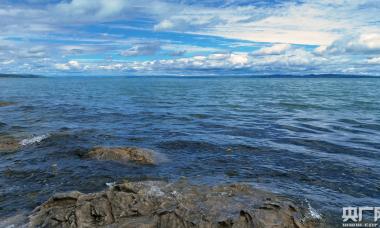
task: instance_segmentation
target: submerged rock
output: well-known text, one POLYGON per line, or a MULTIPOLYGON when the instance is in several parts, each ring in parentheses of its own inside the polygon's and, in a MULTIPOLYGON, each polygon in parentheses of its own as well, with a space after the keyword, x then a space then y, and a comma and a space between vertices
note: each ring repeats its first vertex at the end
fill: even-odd
POLYGON ((8 106, 16 104, 14 103, 16 102, 12 102, 0 101, 0 107, 8 106))
POLYGON ((157 159, 155 156, 154 151, 146 149, 131 147, 121 147, 109 148, 101 147, 97 147, 93 149, 87 154, 88 157, 93 158, 100 160, 111 160, 123 162, 127 162, 131 161, 136 162, 142 164, 155 164, 157 163, 157 159))
POLYGON ((7 135, 1 135, 0 133, 0 152, 13 152, 19 149, 20 145, 18 141, 14 137, 7 135))
POLYGON ((56 195, 40 206, 35 209, 29 219, 29 227, 143 227, 171 227, 175 228, 188 227, 293 227, 314 227, 316 223, 305 218, 305 210, 298 207, 288 200, 272 194, 243 185, 233 185, 212 187, 191 185, 183 181, 172 184, 160 181, 145 181, 143 182, 128 182, 116 185, 100 193, 85 194, 78 192, 72 192, 56 195))

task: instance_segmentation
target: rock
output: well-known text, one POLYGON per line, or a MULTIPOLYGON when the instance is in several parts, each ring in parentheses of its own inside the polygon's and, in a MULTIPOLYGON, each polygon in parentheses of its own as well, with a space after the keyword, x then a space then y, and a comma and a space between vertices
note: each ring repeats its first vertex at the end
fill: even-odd
POLYGON ((12 102, 0 101, 0 107, 3 107, 13 105, 16 103, 14 102, 12 102))
POLYGON ((152 150, 145 149, 132 147, 121 147, 111 148, 97 147, 93 149, 87 154, 88 157, 93 158, 100 160, 111 160, 123 162, 127 162, 131 161, 136 162, 142 164, 156 164, 157 160, 152 150))
POLYGON ((1 135, 0 133, 0 152, 13 152, 19 149, 20 145, 18 141, 13 137, 8 135, 1 135))
POLYGON ((0 227, 9 228, 27 228, 27 214, 22 213, 18 213, 10 217, 0 217, 0 227))
POLYGON ((174 183, 170 183, 159 181, 144 181, 142 182, 128 182, 116 185, 102 192, 89 194, 74 192, 56 195, 34 210, 29 218, 29 227, 132 227, 171 227, 175 228, 200 227, 231 227, 235 228, 242 227, 317 227, 317 222, 306 219, 306 209, 297 207, 293 202, 270 193, 255 189, 249 186, 237 184, 212 187, 192 185, 182 181, 174 183))

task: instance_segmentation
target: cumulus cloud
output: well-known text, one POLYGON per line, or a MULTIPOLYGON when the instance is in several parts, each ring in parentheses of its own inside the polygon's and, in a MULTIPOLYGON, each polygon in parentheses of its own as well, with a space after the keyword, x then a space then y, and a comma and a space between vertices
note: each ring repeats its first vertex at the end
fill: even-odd
POLYGON ((79 70, 81 69, 81 65, 78 61, 72 60, 71 60, 66 63, 60 64, 54 64, 54 67, 58 70, 64 71, 79 70))
POLYGON ((273 46, 267 47, 262 48, 254 53, 256 55, 277 55, 285 53, 285 52, 291 48, 291 45, 289 44, 274 44, 273 46))
POLYGON ((316 56, 314 54, 302 49, 295 49, 287 52, 287 53, 275 55, 264 55, 258 56, 243 52, 223 53, 216 53, 208 55, 201 55, 185 58, 162 60, 157 60, 138 62, 130 62, 120 63, 116 65, 113 63, 106 65, 101 65, 99 69, 116 70, 131 70, 145 72, 150 71, 163 71, 167 72, 176 71, 180 71, 187 72, 192 71, 201 72, 199 71, 207 72, 211 70, 245 70, 246 73, 259 72, 263 72, 270 68, 277 69, 287 68, 293 70, 304 70, 305 68, 318 66, 324 64, 327 60, 324 58, 316 56))
POLYGON ((372 58, 367 61, 369 64, 380 65, 380 57, 376 57, 372 58))
POLYGON ((78 0, 50 1, 50 4, 41 4, 43 0, 29 0, 17 4, 10 1, 0 2, 0 27, 0 62, 3 69, 10 69, 10 65, 17 66, 19 70, 72 71, 112 71, 179 70, 210 71, 214 69, 233 70, 241 69, 247 72, 267 72, 284 71, 305 72, 305 70, 351 72, 376 72, 379 60, 380 48, 380 30, 379 23, 374 21, 380 9, 376 0, 358 0, 346 1, 322 0, 306 0, 301 2, 277 1, 269 3, 264 1, 223 1, 219 0, 207 1, 143 0, 139 1, 123 0, 78 0), (106 29, 118 24, 124 25, 129 29, 138 27, 139 33, 130 32, 121 33, 116 29, 106 29), (120 56, 131 57, 141 56, 140 61, 129 62, 120 56), (112 34, 100 33, 101 28, 112 34), (244 41, 244 45, 236 46, 232 45, 244 41), (295 44, 302 44, 308 47, 302 48, 295 44), (151 61, 142 61, 145 59, 156 59, 151 61), (89 58, 87 63, 84 58, 89 58))
POLYGON ((281 67, 304 66, 310 66, 310 67, 318 65, 326 62, 326 58, 316 56, 312 53, 300 48, 290 50, 285 53, 281 55, 271 55, 265 56, 259 59, 257 62, 260 65, 270 65, 273 67, 281 67))
POLYGON ((380 54, 380 33, 363 33, 361 34, 347 36, 337 40, 330 45, 329 46, 321 47, 317 50, 319 53, 342 54, 380 54))
POLYGON ((101 70, 114 71, 119 71, 124 70, 126 66, 124 64, 118 63, 112 63, 114 64, 103 65, 99 65, 97 68, 101 70))
POLYGON ((158 31, 167 30, 173 29, 175 27, 174 23, 167 19, 164 20, 159 23, 155 25, 154 26, 154 30, 158 31))
POLYGON ((129 1, 123 0, 111 0, 113 1, 105 0, 73 0, 67 2, 65 1, 60 3, 54 7, 55 11, 64 15, 77 16, 90 16, 100 19, 112 17, 119 15, 129 4, 129 1))

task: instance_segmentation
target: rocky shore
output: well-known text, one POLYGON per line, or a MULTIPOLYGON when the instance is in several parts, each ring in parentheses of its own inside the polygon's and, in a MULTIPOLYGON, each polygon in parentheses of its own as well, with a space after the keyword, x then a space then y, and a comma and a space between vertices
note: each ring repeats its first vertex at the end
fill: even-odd
POLYGON ((284 198, 244 185, 203 186, 190 184, 183 180, 175 183, 170 183, 159 181, 127 182, 115 185, 104 191, 90 194, 85 194, 78 192, 72 192, 57 194, 35 209, 29 219, 29 227, 156 227, 171 227, 175 228, 186 227, 289 227, 315 227, 318 222, 310 218, 306 209, 298 207, 292 202, 284 198))
POLYGON ((2 153, 6 153, 13 152, 19 149, 20 147, 20 145, 17 139, 9 135, 5 134, 0 134, 0 152, 2 153))
MULTIPOLYGON (((184 178, 174 183, 159 181, 126 182, 117 184, 110 183, 108 188, 101 192, 86 194, 76 191, 56 194, 33 211, 22 227, 66 227, 70 228, 95 227, 139 227, 143 228, 166 227, 170 228, 205 227, 232 227, 236 228, 243 227, 289 227, 306 228, 319 226, 319 221, 312 217, 308 208, 299 207, 293 202, 286 198, 241 184, 223 185, 218 186, 196 185, 189 183, 184 178)), ((155 165, 164 160, 162 155, 148 149, 132 147, 95 147, 86 151, 82 158, 114 161, 123 163, 132 162, 144 165, 155 165)), ((20 147, 20 142, 8 135, 0 135, 0 151, 9 152, 16 150, 20 147)), ((7 224, 15 224, 12 219, 7 224)))

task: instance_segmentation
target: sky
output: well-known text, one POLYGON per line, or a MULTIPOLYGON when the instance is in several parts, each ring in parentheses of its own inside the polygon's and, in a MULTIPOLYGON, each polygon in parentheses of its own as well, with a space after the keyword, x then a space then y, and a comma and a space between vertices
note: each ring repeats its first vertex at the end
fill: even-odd
POLYGON ((339 74, 380 75, 380 0, 208 0, 39 0, 0 0, 0 73, 12 73, 54 75, 79 75, 83 76, 100 75, 255 75, 291 74, 295 75, 318 74, 339 74))

